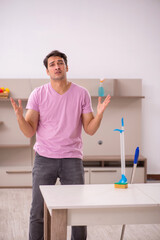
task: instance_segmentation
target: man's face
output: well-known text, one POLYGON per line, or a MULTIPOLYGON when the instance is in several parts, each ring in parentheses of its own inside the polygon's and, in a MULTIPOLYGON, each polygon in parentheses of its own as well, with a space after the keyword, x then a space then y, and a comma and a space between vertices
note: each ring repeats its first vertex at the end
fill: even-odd
POLYGON ((49 58, 48 59, 48 66, 47 73, 53 81, 54 80, 62 80, 66 79, 66 73, 68 70, 68 66, 66 66, 66 65, 63 58, 62 58, 58 56, 53 56, 49 58))

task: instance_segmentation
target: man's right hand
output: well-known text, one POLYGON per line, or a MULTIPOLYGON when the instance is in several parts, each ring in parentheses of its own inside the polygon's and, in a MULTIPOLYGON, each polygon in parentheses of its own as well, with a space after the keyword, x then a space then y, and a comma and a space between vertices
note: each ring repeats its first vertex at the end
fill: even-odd
POLYGON ((11 103, 17 117, 17 119, 19 119, 23 117, 23 111, 22 102, 19 98, 18 103, 20 105, 17 105, 15 101, 11 98, 10 99, 11 103))
POLYGON ((38 124, 39 118, 39 112, 35 111, 36 110, 29 109, 27 110, 26 115, 27 116, 23 117, 23 112, 22 101, 20 100, 18 100, 18 105, 11 97, 10 100, 14 110, 17 117, 18 123, 21 130, 25 136, 31 138, 36 132, 38 124))

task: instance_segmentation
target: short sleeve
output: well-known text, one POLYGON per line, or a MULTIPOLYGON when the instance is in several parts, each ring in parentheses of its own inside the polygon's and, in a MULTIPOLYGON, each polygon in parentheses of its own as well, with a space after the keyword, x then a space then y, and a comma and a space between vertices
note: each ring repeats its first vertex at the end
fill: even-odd
POLYGON ((27 106, 26 104, 26 109, 31 109, 36 111, 39 112, 39 107, 37 94, 37 90, 36 89, 34 90, 33 91, 30 95, 28 99, 27 106))
POLYGON ((89 93, 86 89, 84 92, 84 95, 82 107, 82 113, 86 113, 93 112, 92 103, 91 102, 91 98, 89 93))

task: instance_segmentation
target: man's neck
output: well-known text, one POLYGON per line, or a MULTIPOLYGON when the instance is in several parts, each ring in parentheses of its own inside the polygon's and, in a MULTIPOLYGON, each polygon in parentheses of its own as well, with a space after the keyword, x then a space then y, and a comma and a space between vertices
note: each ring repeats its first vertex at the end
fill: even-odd
POLYGON ((68 82, 67 79, 65 80, 51 80, 51 85, 54 90, 59 94, 62 95, 63 94, 70 88, 71 82, 68 82))

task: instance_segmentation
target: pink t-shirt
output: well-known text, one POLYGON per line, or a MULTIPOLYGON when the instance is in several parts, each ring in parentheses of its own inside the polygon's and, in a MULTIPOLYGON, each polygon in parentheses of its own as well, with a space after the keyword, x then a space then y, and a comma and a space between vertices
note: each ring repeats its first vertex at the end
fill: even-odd
POLYGON ((69 89, 62 95, 58 94, 52 87, 50 82, 44 85, 33 90, 28 100, 26 108, 35 110, 40 113, 40 117, 36 134, 36 142, 34 146, 34 150, 43 156, 50 158, 82 158, 82 141, 81 137, 82 125, 82 121, 81 117, 82 113, 88 113, 93 111, 92 108, 90 95, 86 89, 77 85, 72 82, 69 89))

